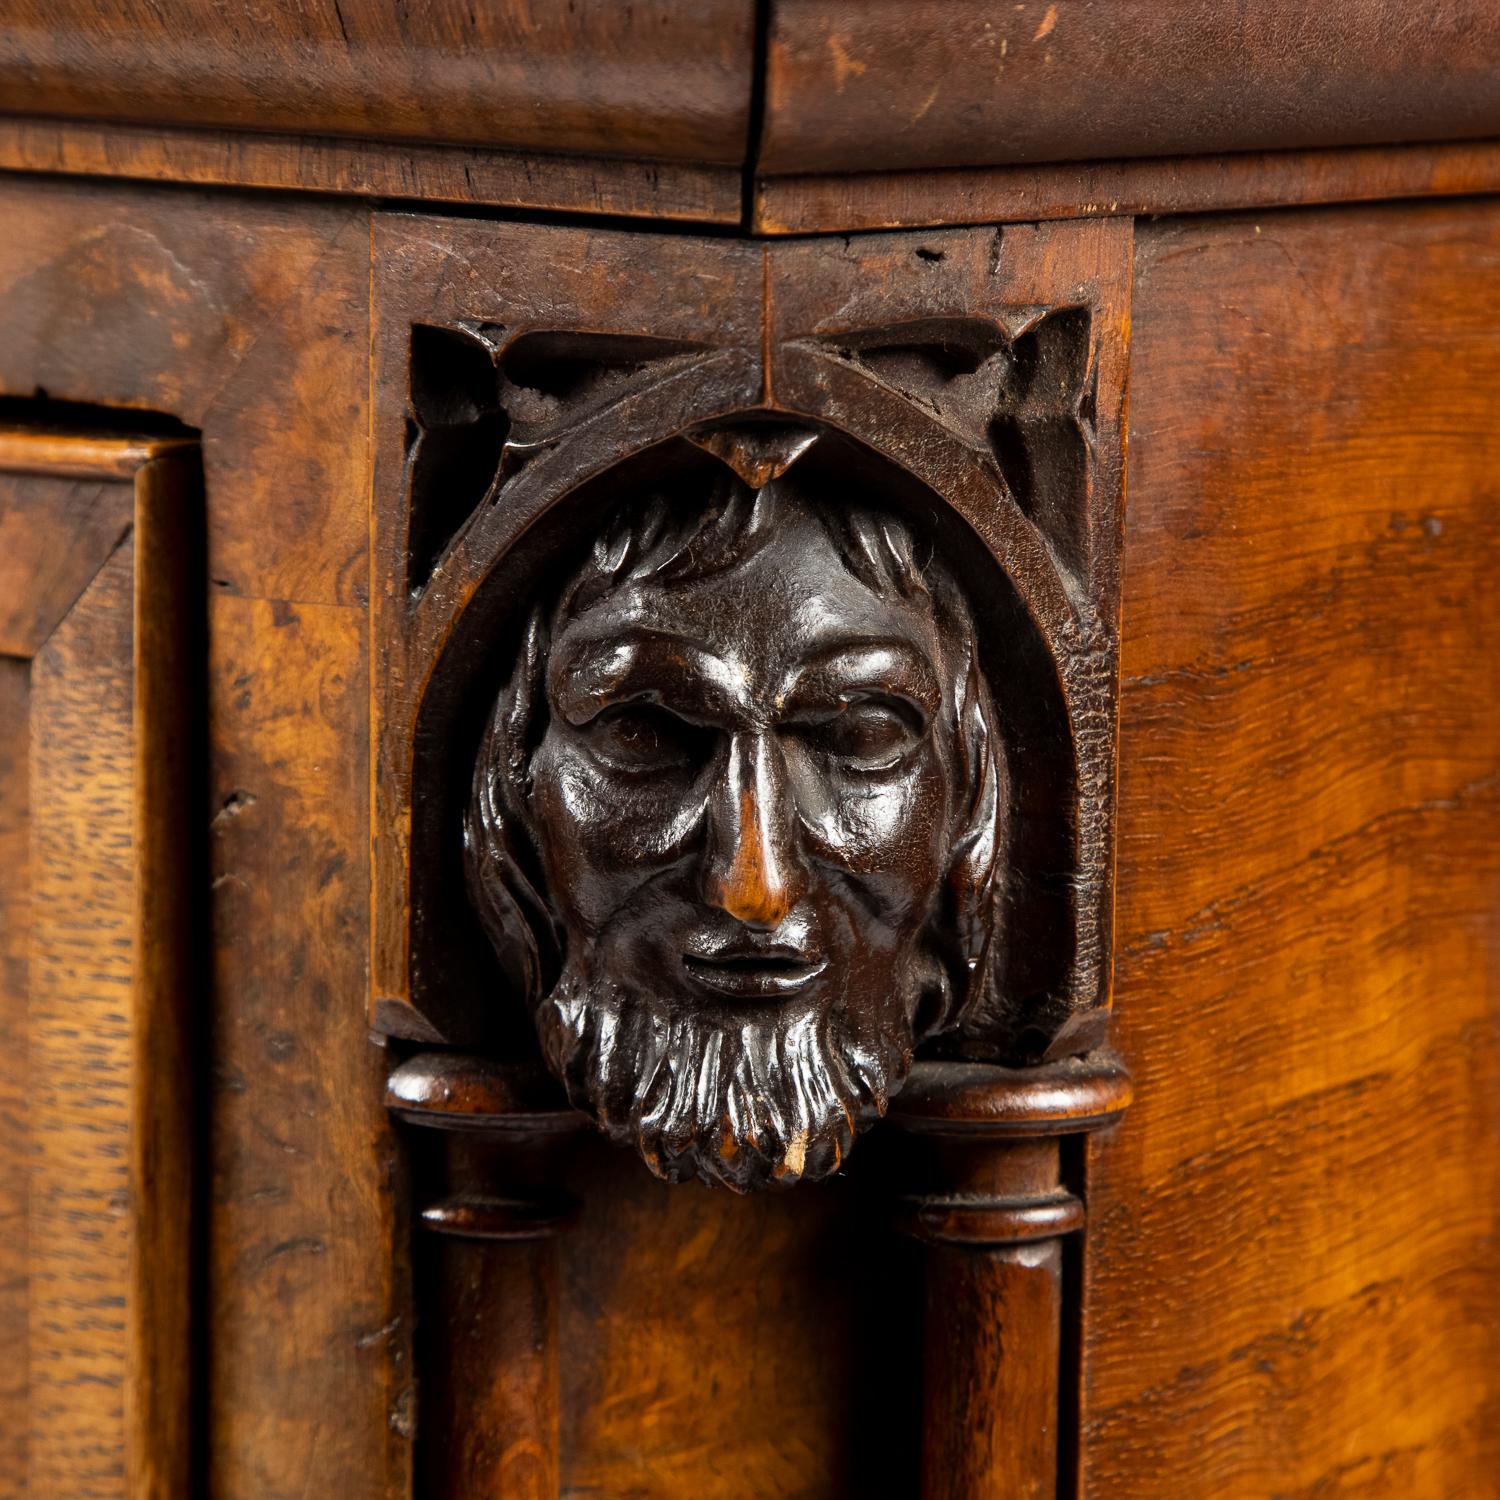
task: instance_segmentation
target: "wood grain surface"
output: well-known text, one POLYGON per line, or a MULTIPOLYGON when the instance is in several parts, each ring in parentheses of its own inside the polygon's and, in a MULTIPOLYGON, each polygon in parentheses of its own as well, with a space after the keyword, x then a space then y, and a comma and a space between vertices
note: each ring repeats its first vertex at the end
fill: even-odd
POLYGON ((0 654, 22 659, 32 658, 128 532, 132 521, 133 497, 131 486, 114 481, 9 472, 5 473, 3 497, 0 501, 0 654))
POLYGON ((0 167, 10 171, 212 186, 237 186, 306 194, 339 194, 563 212, 721 223, 738 223, 742 209, 742 172, 733 166, 398 143, 324 136, 270 134, 0 115, 0 167))
MULTIPOLYGON (((1080 1492, 1091 1499, 1492 1500, 1500 1460, 1500 703, 1494 579, 1500 559, 1500 203, 1455 200, 1142 223, 1137 234, 1124 630, 1115 1030, 1138 1083, 1125 1124, 1090 1149, 1080 1492)), ((207 798, 194 804, 211 841, 212 1004, 206 1004, 207 1364, 201 1386, 216 1500, 408 1496, 415 1421, 399 1159, 381 1103, 385 1056, 366 1034, 370 817, 368 736, 369 210, 356 204, 10 176, 0 186, 0 391, 167 414, 201 431, 208 506, 207 798)), ((655 1183, 592 1141, 581 1152, 582 1222, 560 1245, 562 1475, 567 1492, 635 1499, 914 1493, 920 1439, 919 1250, 893 1238, 855 1180, 750 1201, 655 1183)), ((80 983, 64 950, 25 953, 31 887, 63 916, 122 860, 114 798, 130 774, 117 737, 120 688, 55 631, 43 693, 81 736, 61 753, 26 727, 40 700, 16 660, 0 659, 0 1025, 13 1035, 27 956, 46 994, 27 1074, 14 1047, 0 1057, 0 1120, 11 1131, 23 1088, 44 1119, 29 1149, 108 1194, 121 1186, 118 1011, 82 1059, 60 998, 107 1001, 118 982, 109 963, 80 983), (86 1060, 103 1083, 88 1130, 59 1135, 58 1069, 86 1060), (37 764, 67 786, 26 865, 29 809, 13 788, 37 764)), ((103 1280, 84 1296, 45 1281, 52 1303, 23 1336, 21 1173, 0 1159, 0 1466, 19 1461, 19 1380, 55 1397, 75 1375, 115 1421, 124 1324, 103 1280)), ((39 1451, 37 1493, 100 1494, 124 1463, 95 1426, 39 1451)), ((30 1248, 63 1275, 91 1275, 116 1222, 81 1244, 66 1196, 37 1197, 30 1248)), ((79 606, 129 626, 120 551, 79 606)), ((1494 185, 1480 147, 1439 184, 1494 185)), ((941 183, 912 213, 951 213, 941 183)))
POLYGON ((1412 7, 1403 0, 1348 0, 1345 4, 1308 6, 1296 0, 1151 0, 1070 0, 1004 4, 977 0, 773 0, 767 46, 765 124, 758 164, 762 173, 844 172, 1202 153, 1485 136, 1500 128, 1500 13, 1491 5, 1452 0, 1412 7))
POLYGON ((0 1156, 0 1345, 7 1353, 0 1365, 0 1475, 6 1476, 8 1500, 24 1495, 27 1444, 29 1311, 27 1301, 27 1188, 29 1145, 28 1109, 27 978, 31 907, 29 814, 30 794, 30 663, 0 656, 0 871, 0 1028, 0 1127, 9 1146, 0 1156))
POLYGON ((404 1350, 411 1331, 398 1302, 390 1135, 381 1101, 383 1065, 365 1030, 367 791, 364 716, 368 212, 357 208, 10 178, 0 188, 0 204, 16 231, 0 240, 0 394, 95 403, 168 415, 201 430, 208 526, 208 801, 197 813, 209 838, 214 993, 234 1000, 206 1008, 205 1133, 210 1159, 205 1314, 213 1331, 199 1384, 218 1496, 272 1500, 341 1488, 370 1499, 406 1493, 414 1406, 404 1350))
MULTIPOLYGON (((839 233, 929 225, 1214 212, 1250 208, 1489 193, 1500 191, 1500 143, 1480 141, 1414 145, 1298 150, 966 168, 930 168, 866 173, 761 177, 756 180, 750 226, 759 234, 839 233)), ((0 160, 4 160, 4 131, 0 126, 0 160)))
POLYGON ((484 5, 407 5, 398 0, 348 0, 312 5, 285 0, 129 0, 103 8, 89 0, 7 0, 0 36, 0 95, 7 113, 334 135, 739 164, 744 160, 750 107, 753 7, 736 0, 494 0, 484 5))
POLYGON ((1115 1015, 1118 1041, 1136 1075, 1137 1101, 1123 1128, 1091 1151, 1083 1491, 1089 1497, 1489 1497, 1500 1465, 1500 912, 1500 618, 1493 581, 1500 558, 1500 204, 1456 202, 1160 224, 1138 230, 1124 625, 1115 1015))
POLYGON ((133 557, 129 542, 116 551, 39 653, 32 670, 32 903, 28 1022, 29 1245, 29 1493, 92 1500, 118 1500, 125 1492, 125 1387, 128 1351, 130 1207, 131 1010, 135 939, 132 717, 133 557))
POLYGON ((583 1207, 579 1225, 561 1238, 564 1494, 638 1500, 690 1495, 702 1500, 918 1493, 921 1434, 920 1248, 890 1232, 878 1186, 867 1194, 845 1179, 801 1186, 789 1193, 740 1198, 696 1185, 668 1187, 640 1170, 621 1171, 617 1154, 601 1141, 587 1140, 573 1176, 583 1207))
POLYGON ((194 447, 180 438, 130 438, 20 425, 0 430, 0 532, 26 544, 10 581, 12 610, 29 628, 4 644, 0 838, 6 857, 0 867, 0 1018, 7 1040, 0 1104, 10 1143, 0 1202, 6 1234, 0 1273, 0 1322, 13 1349, 0 1390, 7 1435, 0 1492, 170 1499, 191 1488, 192 1125, 186 1002, 193 982, 187 823, 181 809, 199 744, 184 728, 193 711, 183 665, 195 650, 184 607, 199 497, 194 447))

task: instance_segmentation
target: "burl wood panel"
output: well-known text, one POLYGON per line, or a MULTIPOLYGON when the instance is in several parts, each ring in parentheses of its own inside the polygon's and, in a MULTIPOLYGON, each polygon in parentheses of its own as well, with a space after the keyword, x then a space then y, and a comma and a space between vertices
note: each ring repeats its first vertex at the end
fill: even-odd
POLYGON ((365 210, 184 192, 10 180, 0 186, 0 209, 12 231, 0 239, 0 394, 110 404, 164 413, 201 430, 208 514, 209 804, 198 813, 211 841, 213 984, 222 1001, 206 1008, 210 1226, 207 1262, 208 1367, 201 1384, 218 1500, 266 1500, 338 1491, 373 1498, 405 1494, 412 1400, 404 1353, 409 1331, 396 1302, 390 1139, 381 1101, 380 1056, 365 1033, 367 770, 364 732, 369 226, 365 210))
POLYGON ((1136 1103, 1124 1128, 1091 1149, 1083 1492, 1090 1497, 1491 1497, 1500 1471, 1500 1035, 1500 487, 1500 205, 1473 201, 1162 224, 1139 231, 1124 605, 1115 1014, 1118 1041, 1137 1077, 1136 1103))

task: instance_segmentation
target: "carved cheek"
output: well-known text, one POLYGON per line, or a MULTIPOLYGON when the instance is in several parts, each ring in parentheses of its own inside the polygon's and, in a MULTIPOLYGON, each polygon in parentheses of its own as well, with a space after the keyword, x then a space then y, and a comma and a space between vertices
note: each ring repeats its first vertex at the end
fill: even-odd
POLYGON ((929 885, 938 879, 941 866, 939 810, 942 800, 942 775, 933 755, 917 755, 905 769, 873 776, 835 773, 799 777, 799 814, 808 834, 810 850, 822 863, 836 865, 852 874, 878 880, 888 876, 896 887, 929 885))
POLYGON ((554 887, 592 892, 636 886, 679 855, 682 845, 701 818, 701 808, 678 782, 623 778, 601 768, 583 751, 548 736, 533 763, 533 804, 539 841, 554 887))

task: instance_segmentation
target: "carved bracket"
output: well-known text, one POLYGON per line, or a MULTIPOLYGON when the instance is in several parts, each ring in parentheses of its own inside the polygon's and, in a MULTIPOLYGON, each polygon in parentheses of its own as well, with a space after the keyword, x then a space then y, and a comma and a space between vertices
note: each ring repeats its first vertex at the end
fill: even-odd
POLYGON ((1066 1057, 1098 1046, 1107 1020, 1124 400, 1131 226, 1122 220, 763 244, 518 225, 377 217, 374 268, 377 447, 373 505, 374 1025, 394 1035, 524 1059, 542 1051, 577 1103, 666 1177, 698 1176, 742 1189, 828 1173, 900 1088, 915 1052, 1013 1064, 1066 1057))

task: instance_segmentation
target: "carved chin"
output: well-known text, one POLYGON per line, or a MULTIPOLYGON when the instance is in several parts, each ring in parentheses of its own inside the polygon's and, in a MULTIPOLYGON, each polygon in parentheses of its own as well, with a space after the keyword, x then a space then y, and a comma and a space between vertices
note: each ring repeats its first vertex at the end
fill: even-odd
POLYGON ((666 1005, 658 998, 567 971, 538 1009, 537 1022, 545 1056, 576 1106, 590 1113, 613 1141, 635 1147, 655 1175, 676 1183, 694 1177, 741 1192, 821 1178, 839 1169, 858 1133, 879 1118, 909 1072, 914 1042, 912 1024, 922 984, 893 985, 879 1003, 865 1002, 858 1012, 808 1010, 799 1014, 729 1019, 688 1005, 666 1005))

